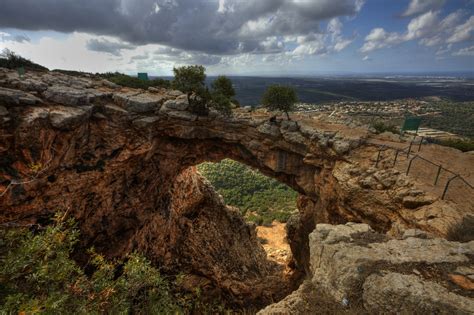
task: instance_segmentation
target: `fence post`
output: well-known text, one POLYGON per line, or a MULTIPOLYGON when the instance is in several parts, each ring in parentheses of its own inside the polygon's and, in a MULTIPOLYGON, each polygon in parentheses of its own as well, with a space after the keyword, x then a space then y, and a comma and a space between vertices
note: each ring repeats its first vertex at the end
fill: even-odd
POLYGON ((418 153, 421 149, 424 138, 422 135, 418 148, 418 153))
POLYGON ((393 164, 392 168, 393 167, 395 167, 398 156, 400 151, 397 149, 396 148, 396 152, 393 164))
POLYGON ((442 167, 443 166, 439 165, 437 173, 434 184, 436 186, 440 175, 441 169, 442 171, 442 167))
POLYGON ((408 158, 411 152, 412 144, 413 146, 413 142, 414 141, 410 142, 410 145, 407 152, 407 158, 408 158))
POLYGON ((457 179, 455 178, 460 177, 459 173, 458 175, 456 175, 449 179, 446 184, 445 188, 442 195, 441 199, 444 200, 446 194, 450 184, 452 180, 457 179))
POLYGON ((419 155, 415 155, 410 161, 406 172, 406 175, 408 175, 412 165, 412 163, 418 156, 419 155))
POLYGON ((376 167, 378 167, 378 164, 380 160, 381 152, 383 148, 380 148, 378 153, 377 160, 375 166, 376 167))

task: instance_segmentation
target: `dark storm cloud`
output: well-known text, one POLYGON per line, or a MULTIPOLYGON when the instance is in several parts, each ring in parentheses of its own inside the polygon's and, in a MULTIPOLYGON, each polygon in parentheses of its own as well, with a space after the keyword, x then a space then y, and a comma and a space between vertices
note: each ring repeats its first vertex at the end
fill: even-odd
POLYGON ((121 54, 121 50, 126 49, 134 49, 135 46, 127 43, 118 42, 114 42, 106 39, 92 39, 87 42, 86 46, 88 49, 92 51, 103 52, 109 53, 113 55, 118 56, 121 54))
MULTIPOLYGON (((356 14, 362 4, 362 0, 222 0, 69 0, 0 0, 0 27, 8 27, 29 30, 53 30, 63 32, 81 31, 102 35, 116 36, 124 41, 139 45, 153 43, 166 45, 177 48, 215 54, 234 54, 246 52, 261 52, 265 48, 260 42, 272 36, 298 35, 319 31, 319 21, 338 16, 348 16, 356 14)), ((89 45, 97 50, 113 53, 121 49, 112 47, 107 43, 94 42, 89 45)))
POLYGON ((17 35, 15 36, 10 40, 21 43, 27 42, 30 42, 31 41, 29 37, 25 35, 17 35))

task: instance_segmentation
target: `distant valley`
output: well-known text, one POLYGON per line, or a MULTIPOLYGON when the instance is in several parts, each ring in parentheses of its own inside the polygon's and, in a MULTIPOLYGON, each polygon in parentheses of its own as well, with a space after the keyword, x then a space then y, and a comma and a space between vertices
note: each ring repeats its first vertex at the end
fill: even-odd
MULTIPOLYGON (((436 96, 453 101, 474 101, 474 78, 436 77, 405 77, 401 76, 373 77, 330 77, 308 78, 283 78, 251 77, 231 76, 237 96, 237 100, 243 105, 255 106, 259 104, 262 95, 266 87, 272 84, 290 85, 296 88, 300 101, 307 103, 321 103, 335 101, 379 101, 436 96)), ((209 77, 208 82, 212 81, 214 77, 209 77)))

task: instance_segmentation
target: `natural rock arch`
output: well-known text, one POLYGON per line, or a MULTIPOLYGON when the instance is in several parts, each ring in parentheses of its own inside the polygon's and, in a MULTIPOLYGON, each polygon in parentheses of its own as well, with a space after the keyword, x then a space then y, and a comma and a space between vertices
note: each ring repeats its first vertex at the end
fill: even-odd
MULTIPOLYGON (((369 223, 376 230, 395 233, 405 227, 419 227, 435 234, 446 234, 445 217, 427 220, 425 215, 437 201, 419 196, 420 202, 413 207, 404 205, 403 198, 410 194, 411 184, 391 168, 374 169, 370 160, 377 150, 366 142, 370 135, 367 130, 303 119, 297 122, 281 120, 272 123, 268 114, 253 114, 237 111, 232 118, 213 113, 202 118, 188 111, 189 104, 180 92, 162 90, 147 92, 117 88, 108 82, 53 73, 31 73, 22 81, 11 72, 2 69, 0 95, 1 132, 0 191, 1 222, 11 224, 26 222, 37 223, 57 210, 70 211, 80 223, 84 247, 94 246, 109 256, 120 256, 137 249, 168 271, 180 270, 187 274, 189 287, 200 285, 232 297, 238 304, 255 301, 266 302, 280 297, 275 295, 278 279, 272 279, 272 269, 256 239, 254 231, 233 211, 225 206, 211 187, 191 167, 205 161, 218 161, 224 158, 230 158, 254 167, 263 173, 285 183, 300 193, 299 201, 300 217, 290 220, 289 241, 298 267, 305 269, 308 263, 307 235, 313 230, 316 222, 339 223, 350 221, 369 223)), ((462 217, 456 209, 443 205, 443 212, 455 220, 462 217)))

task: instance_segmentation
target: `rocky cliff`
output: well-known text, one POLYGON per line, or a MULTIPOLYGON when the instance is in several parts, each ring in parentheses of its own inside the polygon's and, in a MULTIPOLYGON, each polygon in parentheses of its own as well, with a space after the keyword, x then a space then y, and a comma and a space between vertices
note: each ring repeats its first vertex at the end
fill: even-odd
POLYGON ((287 184, 300 193, 298 204, 301 213, 288 224, 288 235, 296 266, 301 270, 310 271, 310 254, 308 236, 317 223, 365 222, 377 231, 401 236, 406 229, 417 227, 432 235, 445 236, 451 226, 458 224, 469 214, 416 188, 411 180, 388 166, 372 167, 378 150, 367 141, 371 136, 368 130, 326 123, 302 117, 296 121, 270 120, 270 114, 235 111, 231 118, 212 111, 205 117, 190 112, 187 97, 180 92, 152 88, 146 91, 121 88, 107 81, 89 77, 74 77, 54 72, 28 73, 20 79, 15 72, 0 68, 0 222, 7 225, 42 223, 55 211, 69 211, 80 223, 83 247, 93 246, 110 257, 119 256, 133 250, 143 251, 157 264, 171 272, 181 271, 187 275, 190 288, 199 285, 224 295, 241 304, 270 301, 281 297, 285 284, 281 283, 256 239, 254 229, 243 222, 237 213, 226 207, 210 186, 192 168, 202 162, 231 158, 253 167, 265 174, 287 184))
POLYGON ((404 235, 396 239, 389 239, 386 235, 375 232, 366 224, 347 223, 346 225, 319 224, 310 235, 310 266, 309 277, 298 289, 281 301, 262 310, 259 314, 369 314, 471 314, 474 309, 474 241, 466 243, 450 242, 444 239, 428 237, 426 233, 415 229, 405 231, 404 235))

